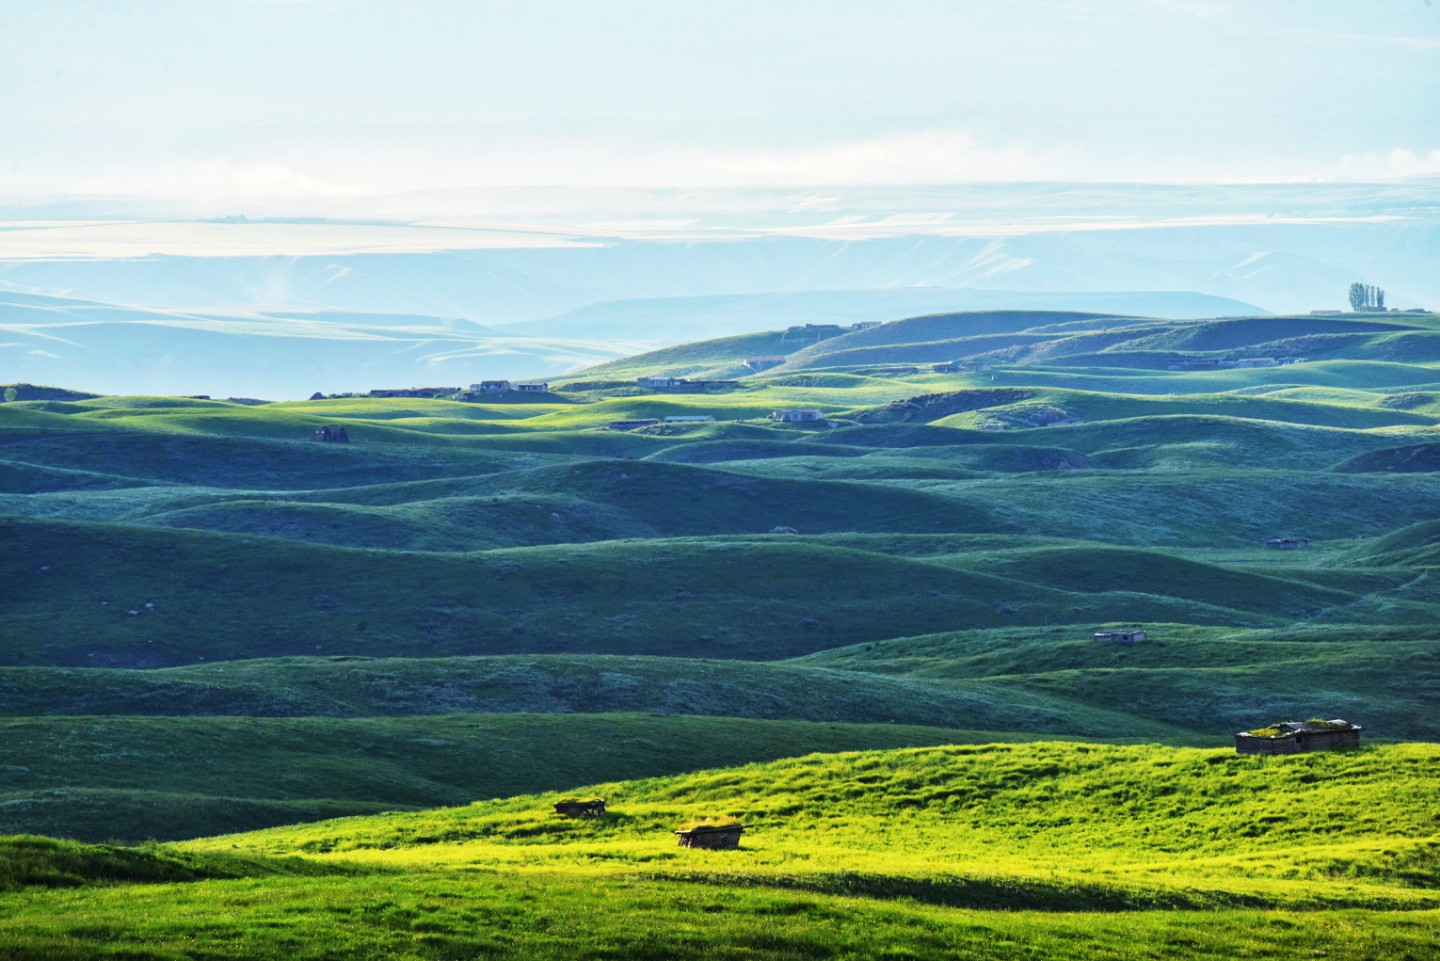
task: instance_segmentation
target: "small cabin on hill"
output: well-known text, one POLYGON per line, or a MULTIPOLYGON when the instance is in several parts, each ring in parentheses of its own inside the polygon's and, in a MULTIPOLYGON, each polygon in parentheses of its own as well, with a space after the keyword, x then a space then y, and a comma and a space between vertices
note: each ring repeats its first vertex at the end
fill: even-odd
POLYGON ((664 418, 664 422, 668 424, 679 423, 695 423, 714 422, 716 417, 709 415, 669 415, 664 418))
POLYGON ((1237 733, 1235 737, 1237 754, 1287 754, 1323 750, 1359 748, 1361 727, 1340 719, 1326 720, 1315 718, 1304 722, 1286 722, 1263 728, 1237 733))
POLYGON ((933 365, 931 370, 935 373, 956 373, 960 372, 965 368, 958 362, 951 362, 933 365))
POLYGON ((731 850, 738 849, 744 825, 737 823, 732 825, 718 826, 703 825, 688 829, 677 830, 678 843, 681 847, 717 850, 731 850))
POLYGON ((633 430, 639 428, 653 426, 660 423, 660 419, 634 419, 632 420, 618 420, 609 422, 608 426, 609 430, 626 431, 633 430))
POLYGON ((744 365, 754 371, 762 371, 783 364, 787 358, 781 355, 764 355, 744 359, 744 365))
POLYGON ((1308 548, 1310 542, 1308 538, 1292 537, 1280 537, 1276 538, 1267 538, 1264 543, 1266 548, 1281 550, 1291 550, 1308 548))
POLYGON ((317 428, 312 435, 311 439, 318 442, 333 443, 349 443, 350 441, 345 427, 336 425, 328 425, 317 428))
POLYGON ((606 813, 606 803, 603 798, 563 798, 553 804, 556 814, 565 817, 597 817, 606 813))
POLYGON ((885 321, 863 321, 857 322, 850 325, 849 329, 855 331, 870 329, 881 326, 885 321))
POLYGON ((1145 630, 1138 628, 1104 631, 1094 633, 1093 638, 1096 643, 1132 644, 1145 641, 1149 638, 1145 630))
POLYGON ((511 389, 520 393, 548 393, 550 389, 548 382, 524 382, 513 384, 511 389))
POLYGON ((683 379, 667 376, 649 376, 637 378, 636 382, 637 386, 655 389, 671 389, 684 383, 683 379))
POLYGON ((807 423, 820 422, 823 418, 821 411, 817 409, 793 409, 787 410, 773 411, 770 416, 770 420, 788 423, 807 423))
POLYGON ((500 394, 508 392, 513 388, 510 381, 506 380, 485 380, 470 386, 469 392, 473 394, 500 394))

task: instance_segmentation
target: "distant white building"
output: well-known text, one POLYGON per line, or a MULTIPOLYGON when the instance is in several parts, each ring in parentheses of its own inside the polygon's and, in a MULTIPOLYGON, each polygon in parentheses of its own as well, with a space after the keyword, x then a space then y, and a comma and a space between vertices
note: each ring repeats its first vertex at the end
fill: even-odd
POLYGON ((671 415, 664 418, 664 423, 690 423, 711 422, 715 422, 715 417, 708 415, 671 415))
POLYGON ((517 383, 512 386, 512 389, 517 392, 530 393, 545 393, 549 392, 549 386, 548 382, 530 382, 526 383, 517 383))
POLYGON ((823 419, 822 411, 816 409, 793 409, 787 410, 773 411, 770 416, 771 420, 789 423, 798 423, 817 422, 823 419))

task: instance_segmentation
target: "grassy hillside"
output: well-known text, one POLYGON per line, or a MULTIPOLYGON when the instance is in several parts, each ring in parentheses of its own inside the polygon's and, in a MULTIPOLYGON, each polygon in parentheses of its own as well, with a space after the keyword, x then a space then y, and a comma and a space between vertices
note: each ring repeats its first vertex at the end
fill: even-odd
POLYGON ((0 720, 8 748, 0 786, 0 834, 48 834, 94 841, 187 838, 353 814, 464 803, 473 799, 566 788, 581 783, 696 770, 821 751, 997 740, 997 735, 933 727, 622 714, 494 714, 392 718, 78 717, 0 720))
POLYGON ((1440 473, 1432 469, 1440 411, 1440 321, 1425 314, 1163 319, 1090 313, 998 310, 907 318, 865 329, 789 329, 690 344, 576 373, 567 389, 519 402, 346 397, 272 404, 26 389, 0 408, 0 576, 11 588, 0 616, 0 712, 40 748, 0 769, 11 828, 111 837, 167 836, 449 801, 830 748, 918 742, 864 740, 911 728, 927 739, 1064 736, 1213 744, 1239 729, 1287 717, 1351 716, 1378 739, 1440 739, 1433 716, 1440 590, 1429 526, 1440 513, 1440 473), (553 739, 497 780, 494 767, 467 767, 485 730, 519 746, 553 739), (740 379, 727 389, 642 390, 634 378, 655 372, 740 379), (754 743, 727 755, 681 724, 752 724, 754 743), (1101 625, 1146 624, 1153 642, 1124 650, 1088 640, 1101 625), (459 755, 405 748, 426 727, 449 726, 459 755), (184 741, 253 762, 213 770, 184 741), (785 364, 757 374, 741 364, 756 354, 785 356, 785 364), (814 740, 815 725, 855 725, 845 740, 814 740), (325 425, 344 425, 350 444, 312 442, 325 425), (618 765, 589 773, 564 758, 592 755, 618 765), (772 411, 819 410, 819 420, 785 424, 772 411), (584 731, 613 730, 614 747, 591 750, 584 731), (1275 537, 1308 538, 1304 550, 1267 550, 1275 537), (631 431, 608 426, 634 418, 663 421, 631 431))
POLYGON ((1218 751, 1042 744, 957 746, 807 757, 685 776, 588 786, 607 799, 607 814, 597 819, 557 819, 548 806, 556 795, 522 796, 452 809, 357 818, 136 851, 19 839, 0 846, 1 875, 21 890, 0 909, 0 934, 25 957, 83 957, 117 936, 157 952, 239 958, 364 956, 439 957, 881 957, 1121 958, 1172 954, 1203 958, 1430 957, 1439 903, 1434 894, 1440 864, 1428 801, 1440 769, 1440 752, 1421 744, 1267 760, 1218 751), (678 849, 671 829, 687 817, 737 815, 747 827, 737 852, 678 849))

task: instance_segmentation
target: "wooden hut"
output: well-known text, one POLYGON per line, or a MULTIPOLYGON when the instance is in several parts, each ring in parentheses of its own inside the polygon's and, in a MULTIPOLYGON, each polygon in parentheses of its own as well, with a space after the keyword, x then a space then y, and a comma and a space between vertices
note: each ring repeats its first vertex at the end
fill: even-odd
POLYGON ((1316 718, 1305 722, 1285 722, 1268 727, 1237 733, 1235 737, 1237 754, 1287 754, 1323 750, 1359 748, 1361 727, 1340 719, 1324 720, 1316 718))
POLYGON ((601 798, 563 798, 553 804, 556 814, 566 817, 596 817, 604 814, 606 810, 605 800, 601 798))
POLYGON ((1132 644, 1146 641, 1148 636, 1145 630, 1138 628, 1094 632, 1093 638, 1095 642, 1100 643, 1132 644))
POLYGON ((741 835, 744 830, 744 825, 738 821, 728 822, 723 821, 719 823, 709 823, 703 822, 676 830, 679 846, 683 847, 716 850, 725 850, 738 849, 741 835))

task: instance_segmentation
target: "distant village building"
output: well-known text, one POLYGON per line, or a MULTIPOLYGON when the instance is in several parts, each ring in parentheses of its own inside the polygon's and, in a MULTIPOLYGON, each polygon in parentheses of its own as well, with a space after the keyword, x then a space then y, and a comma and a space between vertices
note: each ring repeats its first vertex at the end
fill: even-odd
POLYGON ((819 324, 807 323, 803 325, 794 325, 787 328, 787 333, 800 332, 839 332, 841 328, 839 324, 819 324))
POLYGON ((770 420, 788 423, 803 423, 818 422, 823 419, 821 411, 817 409, 792 409, 773 411, 770 415, 770 420))
POLYGON ((609 422, 608 428, 612 430, 623 431, 629 431, 639 428, 653 426, 661 422, 657 419, 634 419, 632 420, 618 420, 609 422))
POLYGON ((1318 309, 1309 311, 1311 315, 1322 316, 1341 315, 1344 311, 1333 309, 1318 309))
POLYGON ((857 322, 849 326, 851 330, 862 330, 874 328, 882 325, 885 322, 879 321, 866 321, 862 322, 857 322))
POLYGON ((638 386, 659 389, 669 389, 682 382, 680 379, 668 376, 649 376, 637 378, 636 382, 638 386))
POLYGON ((782 355, 764 355, 755 357, 747 358, 744 361, 744 365, 752 370, 759 372, 785 363, 786 357, 782 355))
POLYGON ((1141 628, 1117 630, 1096 632, 1093 636, 1095 642, 1104 643, 1132 644, 1147 641, 1147 632, 1141 628))
POLYGON ((549 393, 549 386, 548 382, 525 382, 513 384, 511 388, 513 391, 523 393, 549 393))
POLYGON ((350 443, 348 434, 343 426, 323 426, 316 429, 310 438, 314 441, 329 443, 350 443))
POLYGON ((1282 537, 1278 538, 1267 538, 1264 543, 1268 549, 1289 550, 1308 548, 1310 542, 1308 538, 1290 537, 1282 537))
POLYGON ((956 373, 960 372, 964 369, 959 362, 951 362, 933 365, 932 371, 936 373, 956 373))
POLYGON ((1233 369, 1263 368, 1279 366, 1280 362, 1276 358, 1270 357, 1260 357, 1258 358, 1246 358, 1224 361, 1220 363, 1220 368, 1233 369))
POLYGON ((485 380, 476 384, 472 384, 470 388, 470 393, 475 394, 499 394, 509 392, 512 388, 511 383, 507 380, 485 380))
POLYGON ((1340 719, 1324 720, 1316 718, 1305 722, 1285 722, 1269 727, 1235 734, 1236 752, 1242 754, 1288 754, 1322 750, 1359 748, 1361 727, 1340 719))
POLYGON ((715 422, 715 417, 710 415, 669 415, 664 418, 664 423, 690 423, 711 422, 715 422))

